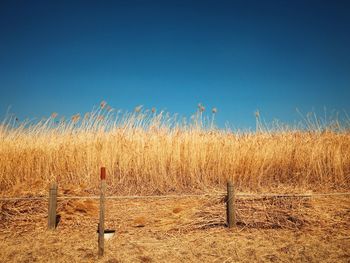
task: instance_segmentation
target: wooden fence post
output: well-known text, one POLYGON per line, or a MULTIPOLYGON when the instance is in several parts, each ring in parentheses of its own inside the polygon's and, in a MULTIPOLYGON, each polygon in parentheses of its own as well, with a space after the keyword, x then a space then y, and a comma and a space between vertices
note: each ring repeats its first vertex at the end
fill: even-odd
POLYGON ((104 227, 105 207, 105 192, 106 184, 105 180, 106 176, 106 169, 105 167, 101 167, 101 172, 100 177, 101 181, 100 188, 100 205, 99 220, 98 231, 99 229, 98 242, 98 253, 99 257, 102 257, 104 254, 104 227))
POLYGON ((57 200, 57 183, 52 183, 49 190, 49 198, 48 217, 48 228, 51 229, 55 229, 56 227, 56 218, 57 200))
POLYGON ((234 187, 232 181, 228 181, 227 184, 227 224, 230 229, 236 225, 235 206, 234 207, 235 198, 234 187))

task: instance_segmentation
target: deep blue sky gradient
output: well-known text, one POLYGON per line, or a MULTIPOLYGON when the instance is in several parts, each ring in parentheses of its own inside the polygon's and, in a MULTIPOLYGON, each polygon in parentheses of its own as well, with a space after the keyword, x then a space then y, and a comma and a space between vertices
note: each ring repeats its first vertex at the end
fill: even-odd
POLYGON ((117 109, 131 110, 137 105, 143 104, 147 108, 154 107, 189 117, 196 109, 197 104, 201 102, 208 108, 218 107, 217 119, 221 127, 227 121, 236 127, 254 127, 254 110, 259 109, 268 121, 274 118, 289 122, 299 118, 296 110, 323 112, 324 109, 350 112, 350 1, 315 1, 307 0, 285 1, 151 1, 132 0, 118 1, 26 1, 0 0, 0 116, 4 115, 8 107, 20 118, 49 116, 53 111, 68 116, 76 113, 89 111, 103 99, 117 109))

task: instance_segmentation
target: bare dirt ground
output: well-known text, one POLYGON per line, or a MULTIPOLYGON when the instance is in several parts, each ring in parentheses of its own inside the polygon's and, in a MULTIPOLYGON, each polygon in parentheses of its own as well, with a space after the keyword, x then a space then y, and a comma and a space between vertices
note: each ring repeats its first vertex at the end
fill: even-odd
POLYGON ((276 225, 240 225, 232 230, 225 227, 225 207, 218 205, 211 207, 206 206, 208 200, 191 198, 152 200, 107 200, 106 209, 106 227, 116 229, 117 233, 112 239, 105 242, 105 256, 99 260, 97 253, 97 236, 96 231, 98 219, 98 200, 59 201, 58 212, 61 218, 56 231, 47 231, 47 201, 0 201, 0 262, 174 262, 350 262, 350 201, 349 196, 310 199, 308 207, 295 214, 303 223, 294 227, 287 225, 280 227, 276 225))

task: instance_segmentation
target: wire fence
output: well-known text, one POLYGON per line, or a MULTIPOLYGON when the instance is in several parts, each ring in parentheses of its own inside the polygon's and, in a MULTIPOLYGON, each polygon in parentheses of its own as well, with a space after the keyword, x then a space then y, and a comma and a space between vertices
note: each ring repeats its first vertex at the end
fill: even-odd
MULTIPOLYGON (((257 198, 270 198, 268 197, 275 198, 298 198, 307 197, 312 198, 332 196, 346 196, 350 195, 350 192, 337 192, 333 193, 315 193, 291 194, 267 193, 263 194, 245 193, 236 193, 235 195, 236 197, 257 198)), ((106 196, 105 199, 112 199, 116 200, 121 199, 163 199, 186 198, 201 198, 210 197, 225 196, 227 192, 218 192, 214 194, 193 194, 171 195, 141 195, 119 196, 106 196)), ((32 196, 30 197, 0 197, 0 201, 6 201, 29 200, 47 200, 49 196, 32 196)), ((95 195, 91 196, 75 196, 69 195, 71 196, 57 196, 57 200, 72 199, 100 199, 100 196, 95 195)))

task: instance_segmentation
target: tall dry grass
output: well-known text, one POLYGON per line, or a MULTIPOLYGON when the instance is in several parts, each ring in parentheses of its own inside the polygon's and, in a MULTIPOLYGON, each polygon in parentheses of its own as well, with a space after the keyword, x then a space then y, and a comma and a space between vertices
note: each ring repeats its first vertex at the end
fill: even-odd
POLYGON ((78 189, 88 192, 97 192, 99 167, 107 166, 109 191, 116 194, 156 193, 209 191, 214 188, 223 188, 227 179, 231 178, 240 191, 275 191, 308 189, 319 191, 350 189, 350 140, 349 123, 333 120, 324 124, 309 114, 302 126, 292 128, 280 125, 268 128, 260 121, 258 113, 256 131, 252 132, 222 130, 215 128, 214 119, 217 109, 213 109, 211 118, 204 117, 204 107, 199 104, 199 109, 189 122, 156 110, 145 111, 138 107, 131 113, 116 112, 103 101, 100 106, 84 116, 75 115, 69 120, 60 119, 55 113, 48 119, 37 122, 18 122, 14 117, 8 117, 0 127, 0 189, 3 194, 35 194, 46 193, 48 182, 57 180, 62 189, 78 189))

